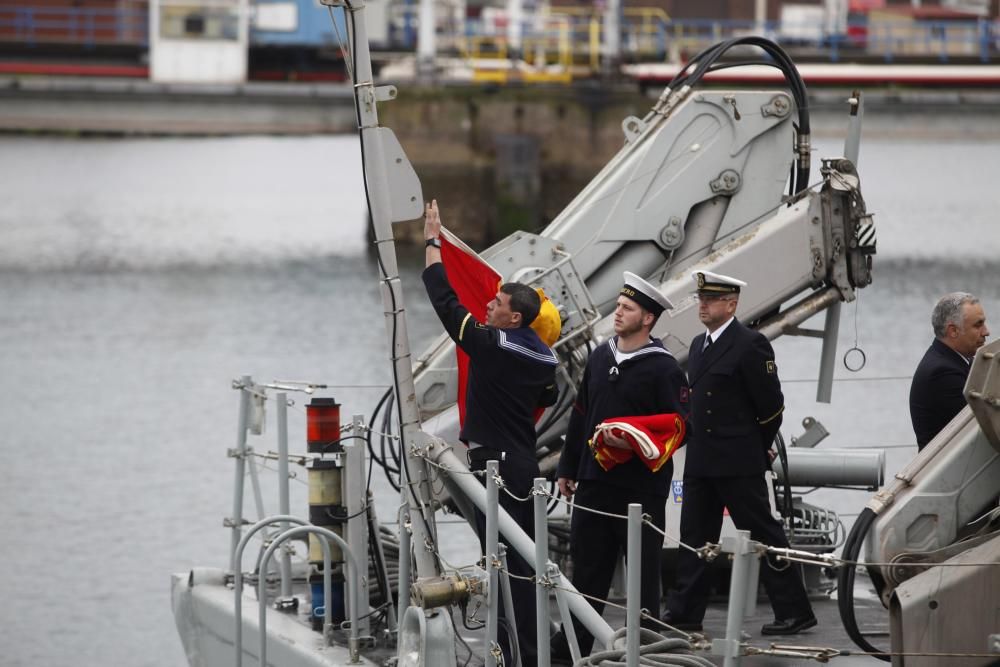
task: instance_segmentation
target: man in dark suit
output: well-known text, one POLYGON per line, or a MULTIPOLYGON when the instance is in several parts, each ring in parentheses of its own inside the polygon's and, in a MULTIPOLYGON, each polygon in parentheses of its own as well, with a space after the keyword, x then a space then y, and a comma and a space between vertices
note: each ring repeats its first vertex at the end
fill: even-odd
POLYGON ((963 391, 976 350, 984 344, 989 334, 982 305, 975 296, 961 291, 943 296, 933 308, 931 321, 935 338, 920 362, 914 374, 910 390, 909 401, 911 420, 917 441, 918 450, 922 450, 966 405, 963 391))
MULTIPOLYGON (((743 281, 705 271, 692 274, 697 282, 700 319, 707 331, 695 337, 690 346, 688 366, 691 413, 683 485, 683 501, 680 528, 681 541, 695 548, 719 541, 725 508, 738 529, 750 531, 751 539, 770 546, 788 548, 788 541, 769 500, 770 448, 781 422, 783 399, 771 345, 763 335, 746 327, 734 318, 743 281)), ((761 629, 764 635, 796 634, 817 624, 799 572, 795 566, 769 558, 761 563, 760 574, 776 619, 761 629)), ((679 550, 676 586, 669 592, 664 622, 683 630, 700 630, 707 605, 710 581, 705 562, 687 549, 679 550)))

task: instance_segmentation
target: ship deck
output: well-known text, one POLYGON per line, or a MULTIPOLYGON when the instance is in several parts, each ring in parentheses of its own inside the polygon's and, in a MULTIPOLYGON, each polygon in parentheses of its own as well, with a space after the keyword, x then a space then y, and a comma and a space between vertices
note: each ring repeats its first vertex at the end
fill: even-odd
MULTIPOLYGON (((841 667, 859 667, 888 664, 879 659, 863 653, 848 636, 841 621, 836 596, 812 599, 814 612, 818 621, 817 626, 795 636, 762 636, 759 631, 762 625, 774 619, 766 598, 759 598, 754 614, 745 619, 742 640, 758 651, 766 651, 776 646, 789 646, 831 649, 839 653, 828 660, 829 664, 841 667)), ((871 644, 883 650, 889 651, 889 635, 888 612, 874 596, 859 586, 856 591, 855 612, 858 624, 871 644)), ((711 640, 725 637, 727 609, 725 601, 721 599, 710 604, 704 622, 704 630, 701 636, 693 636, 699 648, 694 652, 718 665, 723 665, 723 657, 711 654, 711 640)), ((748 667, 796 667, 824 663, 811 657, 791 657, 768 654, 742 656, 739 663, 748 667)), ((482 654, 482 632, 463 636, 475 654, 469 664, 475 664, 482 654)), ((623 609, 608 606, 604 616, 613 628, 624 626, 625 616, 623 609)), ((467 654, 459 648, 459 663, 463 662, 467 654)), ((558 612, 553 605, 553 618, 558 618, 558 612)), ((461 628, 461 618, 456 618, 456 626, 461 628)))

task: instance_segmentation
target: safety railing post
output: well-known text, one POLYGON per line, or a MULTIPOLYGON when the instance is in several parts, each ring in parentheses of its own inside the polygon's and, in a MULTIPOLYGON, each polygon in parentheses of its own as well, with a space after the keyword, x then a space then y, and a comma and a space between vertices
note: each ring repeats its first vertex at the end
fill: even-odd
MULTIPOLYGON (((279 514, 286 515, 290 514, 288 455, 287 393, 281 392, 276 394, 276 408, 278 451, 278 488, 279 514)), ((291 562, 289 551, 287 547, 282 547, 280 559, 281 585, 277 608, 281 610, 293 610, 297 608, 297 601, 292 597, 291 562)), ((280 526, 281 533, 291 526, 288 522, 282 522, 280 526)))
POLYGON ((237 440, 235 453, 236 463, 234 477, 233 508, 231 519, 231 534, 230 567, 231 571, 236 572, 238 565, 236 559, 236 550, 242 535, 243 507, 243 494, 247 432, 250 404, 250 395, 253 385, 252 376, 246 375, 240 379, 240 398, 237 440))
POLYGON ((545 491, 546 479, 535 477, 533 485, 534 532, 535 542, 535 579, 537 662, 538 667, 550 667, 550 648, 548 616, 549 612, 548 591, 544 584, 547 578, 548 552, 547 497, 545 491))
POLYGON ((725 639, 715 639, 712 643, 712 653, 724 656, 724 667, 737 667, 740 663, 740 638, 749 595, 756 595, 756 577, 753 576, 752 560, 756 558, 756 553, 748 531, 738 530, 735 538, 723 538, 723 552, 732 553, 732 564, 727 622, 725 639))
POLYGON ((496 667, 497 663, 495 651, 498 647, 497 639, 498 633, 498 601, 499 593, 497 569, 495 563, 498 556, 498 487, 496 479, 498 472, 498 462, 494 460, 489 460, 486 466, 486 482, 487 498, 485 518, 486 529, 485 550, 485 564, 488 575, 488 598, 487 631, 484 660, 486 667, 496 667))
POLYGON ((627 541, 627 574, 626 629, 626 667, 638 667, 639 661, 640 630, 641 590, 641 550, 642 508, 641 504, 631 502, 628 506, 627 541))

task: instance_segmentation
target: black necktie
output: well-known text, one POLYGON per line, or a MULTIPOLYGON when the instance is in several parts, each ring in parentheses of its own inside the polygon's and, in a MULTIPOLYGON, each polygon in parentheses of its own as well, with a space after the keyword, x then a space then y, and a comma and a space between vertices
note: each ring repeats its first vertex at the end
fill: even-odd
POLYGON ((711 336, 706 336, 705 344, 704 342, 702 353, 706 352, 710 348, 712 344, 712 340, 711 336))

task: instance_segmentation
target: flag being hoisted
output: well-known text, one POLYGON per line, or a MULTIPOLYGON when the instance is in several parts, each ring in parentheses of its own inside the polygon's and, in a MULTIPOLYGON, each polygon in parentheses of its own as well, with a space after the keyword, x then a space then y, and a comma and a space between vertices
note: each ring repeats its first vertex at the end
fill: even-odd
MULTIPOLYGON (((448 279, 459 301, 479 323, 486 323, 487 304, 495 298, 503 280, 500 274, 473 250, 452 233, 442 226, 440 235, 442 260, 448 279)), ((561 330, 561 320, 558 310, 540 289, 536 289, 543 303, 540 312, 531 326, 545 344, 551 347, 558 338, 561 330)), ((465 401, 468 378, 469 357, 456 345, 458 380, 457 402, 459 411, 460 425, 464 425, 466 408, 465 401)), ((539 409, 535 416, 536 421, 545 410, 539 409)))
MULTIPOLYGON (((485 323, 487 303, 495 297, 502 280, 501 276, 474 251, 452 233, 442 227, 440 236, 442 261, 450 284, 455 292, 459 301, 478 322, 485 323)), ((469 356, 456 345, 458 373, 458 391, 457 400, 459 412, 460 425, 464 425, 465 413, 465 401, 468 378, 469 356)))

